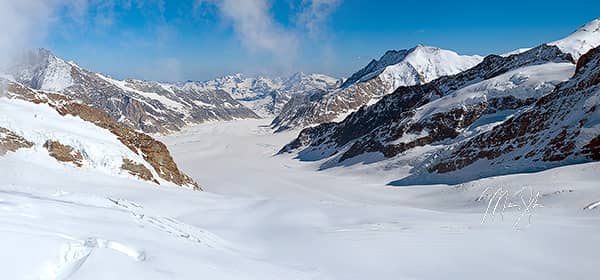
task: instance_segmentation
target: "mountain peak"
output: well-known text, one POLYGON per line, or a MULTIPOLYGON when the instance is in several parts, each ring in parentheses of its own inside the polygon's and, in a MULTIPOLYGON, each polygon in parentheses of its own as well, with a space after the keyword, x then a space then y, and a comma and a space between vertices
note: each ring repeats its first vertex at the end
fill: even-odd
POLYGON ((37 54, 41 56, 54 56, 54 54, 49 50, 45 48, 36 48, 29 51, 32 54, 37 54))
POLYGON ((559 40, 548 44, 555 45, 560 48, 563 52, 571 54, 575 60, 578 60, 582 55, 586 53, 590 50, 600 45, 600 18, 598 18, 584 25, 568 36, 559 40))
POLYGON ((413 51, 420 50, 439 50, 440 48, 435 47, 422 44, 418 44, 412 49, 413 51))
POLYGON ((599 17, 584 25, 577 30, 580 31, 594 31, 598 32, 600 29, 600 17, 599 17))
POLYGON ((13 76, 15 80, 32 88, 51 91, 60 91, 72 85, 73 81, 71 75, 71 69, 74 64, 68 63, 54 55, 50 50, 43 48, 29 49, 13 60, 11 64, 6 71, 13 76))
POLYGON ((470 56, 460 55, 452 51, 425 45, 419 44, 410 49, 398 50, 389 50, 378 60, 373 60, 366 66, 354 74, 343 83, 342 87, 347 87, 353 84, 367 81, 387 72, 399 72, 394 70, 400 70, 404 73, 417 71, 416 76, 404 81, 395 81, 398 73, 388 73, 388 78, 394 81, 390 81, 391 87, 403 85, 411 85, 419 81, 424 82, 434 79, 440 76, 454 74, 467 69, 481 62, 482 58, 478 56, 470 56), (391 68, 409 68, 404 70, 391 68), (433 75, 427 75, 430 71, 433 75), (423 69, 428 69, 423 73, 423 69))

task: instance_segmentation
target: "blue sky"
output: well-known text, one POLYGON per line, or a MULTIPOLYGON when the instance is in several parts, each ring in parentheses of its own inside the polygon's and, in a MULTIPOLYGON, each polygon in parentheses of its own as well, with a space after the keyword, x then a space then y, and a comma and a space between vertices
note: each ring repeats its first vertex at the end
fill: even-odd
POLYGON ((338 77, 347 76, 387 50, 409 48, 419 43, 453 50, 465 54, 480 54, 501 53, 522 47, 530 47, 565 36, 580 26, 600 16, 600 1, 454 1, 420 1, 308 0, 203 0, 187 1, 145 0, 141 1, 123 0, 77 0, 66 4, 58 5, 49 22, 48 32, 40 44, 64 58, 75 61, 87 68, 121 78, 135 78, 159 80, 205 80, 233 72, 274 75, 299 71, 324 73, 338 77))

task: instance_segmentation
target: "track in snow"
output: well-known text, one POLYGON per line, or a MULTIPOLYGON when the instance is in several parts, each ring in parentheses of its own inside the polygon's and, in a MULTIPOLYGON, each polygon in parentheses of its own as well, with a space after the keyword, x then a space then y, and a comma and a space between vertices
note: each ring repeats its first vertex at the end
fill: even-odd
POLYGON ((114 241, 91 237, 84 240, 77 240, 66 243, 60 248, 58 260, 54 267, 40 277, 41 279, 56 280, 61 280, 70 279, 82 266, 95 249, 109 249, 127 256, 136 261, 144 261, 146 258, 146 253, 142 250, 138 250, 125 244, 114 241))

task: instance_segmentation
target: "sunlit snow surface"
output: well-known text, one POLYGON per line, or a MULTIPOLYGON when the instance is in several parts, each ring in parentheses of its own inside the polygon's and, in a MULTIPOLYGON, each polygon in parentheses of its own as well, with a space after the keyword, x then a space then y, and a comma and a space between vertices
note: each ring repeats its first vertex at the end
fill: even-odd
POLYGON ((549 45, 555 45, 559 47, 563 52, 569 53, 577 60, 582 55, 586 53, 590 50, 600 45, 600 17, 588 23, 581 27, 575 32, 564 38, 554 42, 549 43, 549 45))
POLYGON ((160 187, 124 177, 115 177, 90 169, 79 170, 59 163, 37 150, 21 150, 0 158, 0 262, 2 279, 461 279, 592 279, 597 275, 598 253, 600 249, 600 214, 598 208, 583 210, 600 199, 599 163, 566 167, 535 174, 507 176, 482 180, 455 187, 441 186, 393 188, 384 184, 405 175, 402 167, 385 173, 382 165, 361 165, 316 172, 319 163, 300 162, 288 156, 272 156, 276 151, 295 136, 294 132, 274 134, 264 127, 269 121, 253 120, 210 124, 194 127, 164 139, 182 168, 196 179, 208 192, 201 193, 173 187, 160 187), (536 208, 515 229, 514 225, 522 212, 514 208, 481 224, 492 194, 500 193, 499 189, 513 196, 521 190, 541 192, 536 208))

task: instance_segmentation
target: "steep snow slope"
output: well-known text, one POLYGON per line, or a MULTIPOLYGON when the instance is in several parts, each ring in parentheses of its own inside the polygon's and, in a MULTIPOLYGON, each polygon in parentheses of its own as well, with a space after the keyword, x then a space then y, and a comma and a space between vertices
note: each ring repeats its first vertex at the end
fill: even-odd
MULTIPOLYGON (((0 126, 11 131, 33 143, 31 155, 38 153, 45 155, 49 158, 48 152, 44 146, 48 141, 56 141, 64 145, 68 145, 83 155, 83 168, 97 170, 108 175, 136 178, 126 170, 122 168, 124 158, 143 165, 147 170, 153 170, 151 165, 146 162, 141 156, 135 153, 122 144, 113 133, 73 116, 62 116, 48 105, 40 105, 15 99, 0 98, 0 126)), ((156 178, 161 178, 156 174, 152 175, 156 178)), ((161 179, 163 184, 168 182, 161 179)))
POLYGON ((205 90, 222 90, 228 93, 235 99, 260 115, 266 117, 272 116, 280 111, 284 104, 288 102, 290 98, 296 95, 307 95, 318 91, 331 89, 337 87, 339 81, 334 78, 321 74, 305 74, 300 72, 288 77, 270 78, 260 76, 254 77, 250 77, 239 74, 231 75, 200 83, 194 82, 187 82, 205 90))
POLYGON ((197 184, 178 169, 167 149, 163 144, 146 135, 121 126, 112 121, 102 112, 76 102, 66 96, 53 93, 37 92, 15 83, 9 82, 4 97, 0 97, 0 128, 11 136, 0 135, 0 150, 15 152, 22 148, 28 150, 32 156, 27 158, 43 158, 54 159, 56 164, 71 166, 76 174, 79 169, 93 170, 107 175, 121 177, 131 177, 163 185, 176 185, 197 189, 197 184), (16 147, 14 139, 20 140, 16 147))
MULTIPOLYGON (((489 103, 498 102, 495 106, 497 109, 490 113, 497 117, 501 115, 509 116, 516 108, 505 108, 509 110, 503 110, 502 106, 508 107, 511 99, 527 100, 532 99, 536 100, 550 92, 554 89, 557 84, 570 78, 573 74, 575 70, 575 65, 568 63, 552 63, 521 67, 501 75, 460 89, 450 94, 419 107, 412 118, 411 122, 417 122, 441 113, 446 113, 462 107, 471 107, 485 102, 489 103)), ((479 127, 486 123, 478 123, 479 127)))
POLYGON ((566 53, 570 53, 576 60, 582 55, 586 53, 590 50, 600 45, 600 17, 586 24, 570 35, 562 39, 549 43, 549 45, 555 45, 559 47, 562 51, 566 53))
POLYGON ((458 55, 454 52, 433 47, 419 45, 409 50, 389 51, 378 60, 374 60, 365 67, 354 74, 344 82, 340 88, 326 92, 316 92, 311 95, 298 96, 289 101, 272 123, 273 127, 281 130, 289 128, 300 128, 316 124, 332 121, 342 117, 364 105, 372 103, 383 96, 392 92, 400 86, 416 85, 429 82, 439 77, 458 73, 472 67, 481 62, 482 57, 458 55))
POLYGON ((107 112, 112 119, 130 127, 150 133, 165 133, 178 130, 187 125, 209 121, 238 119, 243 118, 258 118, 256 114, 233 99, 225 92, 217 90, 205 90, 156 82, 132 80, 121 81, 83 69, 74 63, 68 63, 57 57, 47 50, 42 49, 27 52, 23 57, 18 58, 13 66, 3 71, 13 76, 15 80, 35 89, 61 92, 98 109, 107 112))
POLYGON ((15 61, 15 65, 11 65, 9 69, 3 71, 13 76, 20 81, 27 81, 27 84, 34 88, 52 91, 61 91, 73 85, 74 83, 71 73, 73 64, 58 58, 45 49, 36 49, 25 53, 15 61))

